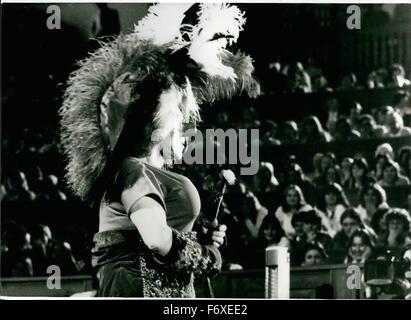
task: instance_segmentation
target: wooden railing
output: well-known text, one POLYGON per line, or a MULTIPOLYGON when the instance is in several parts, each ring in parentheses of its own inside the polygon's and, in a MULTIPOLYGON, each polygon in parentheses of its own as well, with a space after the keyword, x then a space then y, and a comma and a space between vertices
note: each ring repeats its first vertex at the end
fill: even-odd
MULTIPOLYGON (((349 289, 347 285, 347 279, 350 275, 347 271, 347 265, 323 265, 325 266, 307 267, 299 267, 291 269, 290 283, 290 298, 323 298, 346 299, 355 299, 363 297, 362 290, 349 289)), ((89 276, 74 276, 72 277, 62 277, 61 282, 61 289, 48 289, 47 284, 47 278, 5 278, 1 279, 1 295, 6 296, 68 297, 76 293, 92 290, 92 278, 89 276)), ((216 298, 264 298, 264 294, 265 290, 264 286, 265 270, 242 270, 240 271, 225 271, 220 273, 215 277, 211 279, 211 284, 216 298)), ((207 288, 204 282, 199 279, 196 282, 196 295, 198 298, 205 297, 209 297, 207 288)))

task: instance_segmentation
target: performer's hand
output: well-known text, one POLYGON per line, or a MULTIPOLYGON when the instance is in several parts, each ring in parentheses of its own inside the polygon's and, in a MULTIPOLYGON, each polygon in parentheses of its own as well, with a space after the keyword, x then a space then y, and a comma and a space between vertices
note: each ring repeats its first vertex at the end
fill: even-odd
POLYGON ((219 225, 218 228, 213 231, 211 237, 212 242, 214 247, 218 248, 224 243, 224 239, 226 235, 226 231, 227 229, 226 225, 219 225))

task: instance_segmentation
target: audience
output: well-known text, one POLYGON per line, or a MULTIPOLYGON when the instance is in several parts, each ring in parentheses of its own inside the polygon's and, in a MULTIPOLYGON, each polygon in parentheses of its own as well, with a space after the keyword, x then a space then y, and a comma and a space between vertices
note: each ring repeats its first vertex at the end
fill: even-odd
MULTIPOLYGON (((278 163, 273 159, 262 159, 257 174, 251 177, 242 177, 241 182, 227 191, 235 196, 235 202, 223 201, 220 221, 228 226, 227 243, 222 249, 225 269, 263 268, 265 247, 272 245, 289 247, 292 266, 314 266, 326 263, 362 263, 377 250, 403 251, 411 245, 410 225, 411 193, 407 193, 399 205, 392 205, 387 199, 387 193, 393 188, 410 187, 411 146, 398 147, 390 140, 411 136, 411 116, 410 95, 406 87, 410 84, 401 65, 392 65, 387 72, 384 68, 370 72, 363 87, 370 89, 389 87, 400 88, 393 96, 391 104, 372 109, 354 100, 350 102, 338 98, 329 86, 329 81, 321 71, 297 62, 283 66, 276 60, 270 66, 269 85, 263 86, 266 94, 304 94, 313 92, 327 95, 325 114, 304 114, 302 120, 276 120, 264 118, 253 105, 241 106, 238 120, 230 119, 231 115, 226 111, 218 110, 210 127, 223 128, 231 127, 260 129, 260 147, 273 150, 307 144, 315 148, 315 154, 310 156, 307 167, 291 152, 285 155, 284 162, 278 163), (381 143, 373 154, 339 153, 338 145, 361 140, 381 143)), ((2 143, 8 166, 1 182, 1 199, 7 203, 74 202, 64 183, 59 155, 58 130, 51 127, 38 132, 26 129, 14 137, 6 137, 2 143)), ((44 276, 47 265, 58 264, 65 275, 84 272, 87 256, 82 253, 90 251, 91 243, 77 243, 72 239, 67 240, 45 224, 36 224, 30 227, 7 222, 2 233, 1 253, 2 261, 2 276, 44 276)), ((201 168, 181 168, 204 192, 213 184, 209 165, 201 168)), ((356 74, 348 73, 341 78, 337 93, 362 88, 356 74)))

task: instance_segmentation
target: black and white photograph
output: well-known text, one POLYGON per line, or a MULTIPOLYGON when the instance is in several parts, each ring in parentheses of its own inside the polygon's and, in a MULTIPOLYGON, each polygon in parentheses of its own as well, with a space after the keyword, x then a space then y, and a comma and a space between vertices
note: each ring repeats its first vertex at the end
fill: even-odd
POLYGON ((235 314, 247 314, 247 300, 304 300, 411 300, 411 3, 273 3, 217 2, 157 3, 137 2, 112 2, 7 2, 1 4, 1 240, 0 295, 2 299, 44 299, 91 300, 121 298, 165 300, 161 314, 165 317, 235 314), (169 304, 175 299, 216 301, 220 299, 228 303, 200 308, 169 304))

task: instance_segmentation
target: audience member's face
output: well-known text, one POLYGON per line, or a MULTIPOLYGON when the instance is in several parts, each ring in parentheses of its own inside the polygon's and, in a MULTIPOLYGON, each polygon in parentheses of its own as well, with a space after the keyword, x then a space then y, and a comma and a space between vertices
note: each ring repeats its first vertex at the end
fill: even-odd
POLYGON ((299 195, 297 191, 295 190, 289 190, 287 193, 286 197, 286 201, 289 207, 290 206, 291 208, 295 208, 298 206, 299 202, 299 195))
POLYGON ((304 264, 306 266, 314 266, 322 264, 323 260, 322 256, 320 251, 316 249, 312 249, 308 251, 307 251, 305 255, 305 259, 304 264))
POLYGON ((394 114, 392 113, 388 113, 385 118, 386 120, 386 125, 389 129, 391 132, 395 132, 399 130, 400 128, 400 126, 394 114))
POLYGON ((329 167, 333 165, 333 161, 330 157, 326 156, 324 156, 321 161, 321 168, 323 172, 325 171, 327 167, 329 167))
POLYGON ((338 174, 338 173, 334 167, 329 167, 326 174, 326 179, 328 183, 332 183, 337 182, 338 174))
POLYGON ((270 243, 273 242, 276 235, 276 229, 271 225, 267 225, 264 229, 263 231, 264 235, 266 241, 270 243))
POLYGON ((330 192, 325 194, 325 201, 327 205, 336 205, 337 203, 337 196, 334 192, 330 192))
POLYGON ((361 123, 361 125, 360 129, 362 137, 372 137, 374 134, 374 129, 372 124, 371 121, 367 120, 361 123))
POLYGON ((321 165, 321 161, 323 156, 322 154, 316 154, 315 156, 314 154, 313 161, 313 166, 315 170, 316 170, 320 169, 321 165))
POLYGON ((369 190, 365 192, 364 197, 364 199, 365 205, 369 205, 376 206, 378 205, 378 197, 376 193, 373 189, 369 189, 369 190))
POLYGON ((351 237, 354 232, 359 229, 360 226, 356 220, 349 217, 346 217, 342 222, 342 229, 345 234, 347 237, 351 237))
POLYGON ((295 141, 297 138, 297 131, 290 125, 288 125, 284 127, 284 140, 289 141, 295 141))
POLYGON ((387 166, 383 171, 383 179, 385 183, 391 184, 395 182, 396 178, 396 169, 392 166, 387 166))
POLYGON ((355 163, 352 167, 352 174, 355 179, 360 179, 364 176, 365 172, 364 168, 361 167, 356 164, 355 163))
POLYGON ((260 167, 260 170, 259 170, 257 175, 256 175, 258 182, 263 184, 267 184, 271 181, 272 175, 272 173, 268 168, 264 167, 260 167))
POLYGON ((317 233, 318 229, 316 225, 311 223, 305 223, 307 222, 303 223, 303 229, 305 234, 316 233, 317 233))
POLYGON ((408 164, 408 162, 409 162, 411 158, 411 154, 408 152, 403 152, 400 157, 399 162, 402 164, 408 164))
POLYGON ((26 233, 24 238, 24 242, 22 248, 22 250, 30 250, 31 248, 31 235, 28 233, 26 233))
POLYGON ((387 114, 385 110, 379 110, 377 114, 377 120, 379 124, 385 124, 386 122, 386 114, 387 114))
POLYGON ((361 108, 358 104, 356 105, 350 109, 350 117, 355 118, 357 118, 361 113, 361 108))
POLYGON ((343 78, 341 82, 341 86, 345 88, 348 88, 353 86, 354 85, 350 77, 347 76, 343 78))
POLYGON ((295 221, 294 228, 296 236, 300 236, 300 237, 304 235, 304 223, 300 221, 297 221, 296 223, 295 221))
POLYGON ((383 166, 387 161, 388 160, 384 157, 380 157, 377 159, 376 166, 377 170, 381 171, 383 166))
POLYGON ((305 129, 307 133, 307 134, 311 135, 317 133, 317 129, 313 121, 310 121, 305 124, 305 129))
POLYGON ((402 221, 398 219, 393 219, 389 221, 388 226, 388 231, 391 233, 399 233, 403 232, 404 227, 402 221))
POLYGON ((360 259, 363 257, 370 248, 364 243, 362 238, 358 236, 357 236, 353 238, 351 248, 350 246, 351 253, 355 258, 360 259))

